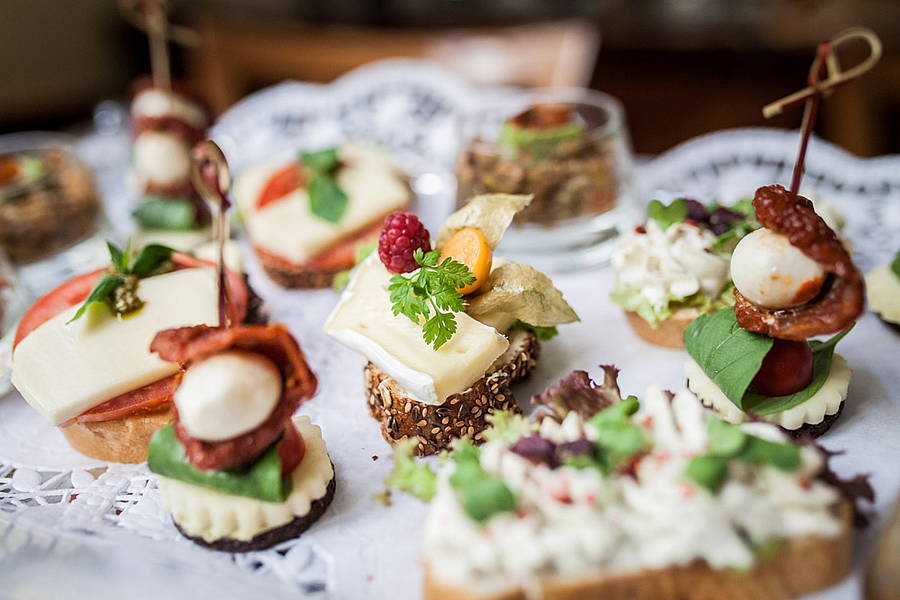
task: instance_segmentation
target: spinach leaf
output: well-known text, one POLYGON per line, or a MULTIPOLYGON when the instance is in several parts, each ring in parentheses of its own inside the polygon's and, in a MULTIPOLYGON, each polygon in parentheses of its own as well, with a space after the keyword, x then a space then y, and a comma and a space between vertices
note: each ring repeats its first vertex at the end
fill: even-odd
POLYGON ((151 439, 148 449, 148 468, 156 474, 231 495, 248 497, 270 502, 283 502, 291 492, 292 478, 281 476, 281 462, 278 452, 278 441, 274 444, 255 461, 249 465, 224 471, 208 470, 198 470, 188 462, 182 445, 176 438, 173 425, 170 425, 157 431, 151 439))
POLYGON ((149 229, 182 230, 188 230, 197 228, 198 224, 196 220, 196 208, 190 200, 185 198, 174 198, 159 196, 147 196, 132 214, 141 227, 149 229))
POLYGON ((687 204, 683 199, 677 199, 666 205, 657 200, 652 200, 648 206, 648 217, 657 223, 663 231, 672 225, 683 222, 687 216, 688 209, 687 204))
POLYGON ((122 282, 122 276, 111 274, 107 274, 99 280, 89 295, 81 305, 73 316, 66 324, 69 324, 83 316, 88 307, 94 303, 105 302, 122 282))
POLYGON ((738 325, 732 308, 726 307, 714 313, 702 315, 694 320, 685 331, 684 340, 688 353, 699 366, 733 403, 739 408, 746 411, 745 396, 750 384, 761 366, 763 360, 773 345, 774 339, 744 330, 738 325))

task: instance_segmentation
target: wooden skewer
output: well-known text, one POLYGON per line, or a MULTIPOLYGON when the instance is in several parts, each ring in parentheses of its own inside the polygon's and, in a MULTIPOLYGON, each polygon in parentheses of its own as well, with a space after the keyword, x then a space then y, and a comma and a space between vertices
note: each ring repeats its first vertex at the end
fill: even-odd
POLYGON ((228 210, 231 204, 227 197, 231 184, 231 178, 229 168, 223 152, 213 141, 207 140, 198 143, 192 150, 192 169, 191 176, 194 187, 203 199, 211 206, 214 217, 213 224, 213 235, 218 249, 216 264, 219 298, 218 308, 219 326, 226 327, 231 325, 228 315, 229 298, 226 281, 224 248, 229 235, 229 227, 228 210))
POLYGON ((805 101, 818 94, 828 92, 841 85, 860 76, 870 70, 880 59, 882 52, 882 46, 879 36, 869 29, 860 27, 856 27, 843 31, 830 42, 830 49, 826 61, 828 69, 828 77, 819 82, 818 86, 810 85, 799 91, 766 105, 763 109, 763 114, 766 119, 782 113, 784 109, 805 101), (867 43, 870 49, 870 55, 857 65, 845 71, 841 70, 835 51, 840 46, 852 40, 861 40, 867 43))
MULTIPOLYGON (((144 13, 139 8, 140 4, 140 0, 120 0, 119 5, 121 14, 124 20, 134 27, 148 34, 148 27, 147 20, 144 13)), ((166 39, 177 44, 184 46, 198 46, 200 43, 200 36, 198 32, 188 27, 167 22, 167 26, 165 31, 166 39)))
POLYGON ((152 78, 155 87, 171 90, 171 79, 167 35, 167 19, 160 1, 156 0, 151 0, 145 3, 147 7, 146 22, 150 53, 152 78))

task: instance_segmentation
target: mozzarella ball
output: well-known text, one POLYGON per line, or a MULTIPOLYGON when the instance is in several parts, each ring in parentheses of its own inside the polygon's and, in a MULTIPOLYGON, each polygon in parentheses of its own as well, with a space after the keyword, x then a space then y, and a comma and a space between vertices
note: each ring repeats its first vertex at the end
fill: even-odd
POLYGON ((133 154, 134 168, 139 179, 143 182, 159 185, 172 185, 188 180, 191 166, 190 157, 190 148, 187 142, 177 135, 168 132, 146 131, 136 137, 133 146, 133 154))
POLYGON ((742 238, 735 249, 731 261, 731 277, 737 290, 751 302, 763 308, 775 310, 802 305, 815 297, 820 291, 826 275, 821 266, 790 243, 787 237, 762 227, 742 238))
POLYGON ((279 370, 273 362, 263 355, 244 351, 230 350, 213 355, 191 366, 185 373, 173 397, 181 424, 192 437, 202 440, 215 442, 229 439, 253 430, 265 421, 273 411, 281 396, 282 390, 282 378, 279 370))
POLYGON ((137 94, 132 103, 131 112, 134 118, 159 118, 170 117, 180 120, 196 129, 204 129, 207 124, 207 115, 203 108, 191 100, 174 92, 157 88, 149 88, 137 94))

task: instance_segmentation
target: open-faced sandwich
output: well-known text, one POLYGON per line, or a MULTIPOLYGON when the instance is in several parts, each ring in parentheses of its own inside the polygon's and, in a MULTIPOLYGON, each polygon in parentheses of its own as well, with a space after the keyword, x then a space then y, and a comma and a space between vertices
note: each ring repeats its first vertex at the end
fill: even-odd
POLYGON ((668 204, 655 200, 648 205, 648 222, 621 236, 612 255, 612 264, 616 272, 615 286, 610 295, 613 302, 623 308, 629 323, 636 333, 645 341, 667 347, 682 348, 684 331, 690 322, 700 315, 733 304, 728 266, 730 254, 741 238, 758 227, 750 200, 742 201, 728 207, 716 205, 706 206, 693 199, 677 199, 668 204))
POLYGON ((210 215, 204 201, 200 198, 191 181, 191 147, 204 138, 209 119, 206 110, 186 93, 180 90, 154 86, 148 79, 138 81, 131 107, 134 134, 132 168, 141 199, 133 214, 139 226, 137 239, 142 243, 161 243, 182 251, 188 251, 210 238, 210 215))
POLYGON ((357 142, 348 142, 339 147, 303 153, 293 162, 261 165, 248 170, 236 180, 235 195, 250 240, 265 271, 281 286, 293 288, 317 288, 330 286, 336 274, 354 266, 354 257, 358 246, 377 238, 382 222, 387 215, 408 205, 412 197, 407 176, 401 173, 383 149, 357 142))
POLYGON ((184 327, 158 332, 150 347, 163 361, 184 366, 174 384, 175 422, 155 433, 149 447, 148 467, 157 475, 162 506, 171 512, 176 526, 187 537, 200 545, 232 553, 263 549, 299 535, 321 516, 335 495, 334 470, 320 430, 308 417, 292 416, 298 407, 315 394, 317 383, 296 341, 282 325, 229 327, 184 327))
POLYGON ((70 152, 61 148, 47 148, 0 155, 0 247, 14 261, 29 261, 41 258, 87 238, 96 231, 99 202, 91 173, 70 152))
POLYGON ((534 367, 539 353, 539 340, 554 336, 556 326, 579 319, 547 276, 529 266, 492 259, 493 251, 516 213, 529 204, 530 196, 494 194, 477 197, 448 218, 432 246, 430 234, 412 213, 394 213, 385 220, 377 251, 356 268, 343 295, 325 325, 325 332, 366 357, 365 378, 370 413, 379 421, 386 441, 416 438, 418 454, 432 454, 448 447, 453 439, 467 435, 479 441, 488 415, 495 410, 518 410, 509 386, 528 375, 534 367))
POLYGON ((865 278, 869 304, 872 310, 878 314, 883 321, 896 327, 900 327, 900 251, 891 263, 878 267, 867 274, 865 278))
POLYGON ((827 468, 828 454, 813 444, 796 445, 776 427, 765 423, 727 424, 706 408, 686 389, 676 395, 651 386, 642 400, 620 397, 614 368, 606 366, 605 382, 597 386, 583 370, 574 372, 536 399, 548 404, 532 423, 519 416, 494 414, 492 427, 483 433, 487 441, 481 448, 459 439, 435 473, 411 457, 411 448, 399 446, 390 484, 430 501, 423 546, 426 599, 543 600, 617 599, 644 600, 789 599, 827 587, 843 579, 852 568, 852 525, 856 495, 873 498, 864 478, 847 487, 827 468))
MULTIPOLYGON (((217 323, 217 279, 213 264, 159 245, 148 245, 136 253, 110 245, 111 261, 109 267, 78 276, 38 299, 21 320, 14 340, 12 382, 28 403, 53 425, 58 426, 73 448, 89 457, 118 462, 140 462, 146 460, 147 444, 153 432, 172 421, 172 395, 180 365, 162 360, 147 349, 158 331, 172 327, 217 323)), ((231 301, 230 316, 233 322, 260 320, 259 301, 240 274, 228 270, 226 279, 231 301)))
POLYGON ((736 423, 755 418, 775 423, 794 434, 822 435, 839 415, 847 394, 851 372, 844 358, 834 353, 836 343, 845 336, 865 307, 864 281, 837 235, 814 210, 811 201, 778 185, 759 188, 752 203, 762 227, 742 238, 731 258, 731 277, 734 283, 735 306, 696 318, 687 329, 683 340, 691 358, 685 366, 690 389, 707 405, 720 412, 727 421, 736 423), (808 338, 837 334, 825 343, 808 338))

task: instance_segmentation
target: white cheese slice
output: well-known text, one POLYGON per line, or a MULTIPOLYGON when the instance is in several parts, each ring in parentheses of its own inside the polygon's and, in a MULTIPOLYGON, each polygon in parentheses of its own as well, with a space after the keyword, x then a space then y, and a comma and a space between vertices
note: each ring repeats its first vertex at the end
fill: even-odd
POLYGON ((391 275, 374 254, 357 268, 339 303, 327 320, 324 329, 327 334, 360 353, 397 381, 413 399, 433 405, 442 404, 449 396, 464 391, 483 376, 496 359, 504 353, 509 345, 509 340, 494 329, 461 312, 455 314, 458 328, 452 338, 437 350, 424 342, 421 327, 402 315, 394 316, 386 287, 391 275))
POLYGON ((340 148, 339 153, 346 166, 339 171, 337 181, 348 197, 348 205, 341 219, 335 224, 313 214, 310 209, 308 196, 305 189, 296 190, 282 199, 268 204, 261 209, 256 208, 257 200, 272 175, 285 166, 284 164, 266 165, 252 168, 238 178, 235 184, 235 195, 253 244, 269 252, 296 264, 303 264, 341 239, 377 221, 386 215, 407 205, 410 199, 407 185, 384 152, 376 148, 360 144, 348 144, 340 148))
POLYGON ((79 320, 66 324, 77 310, 77 306, 68 309, 44 323, 28 335, 16 348, 13 355, 12 382, 31 406, 53 424, 57 425, 109 399, 175 373, 179 368, 177 364, 164 361, 149 351, 149 346, 157 331, 182 326, 217 323, 217 288, 213 268, 195 268, 176 271, 140 280, 138 295, 145 303, 140 311, 125 319, 115 318, 106 307, 97 304, 79 320))
POLYGON ((883 320, 892 323, 900 324, 900 280, 891 269, 889 265, 883 265, 868 273, 865 278, 868 299, 871 310, 879 314, 883 320))

